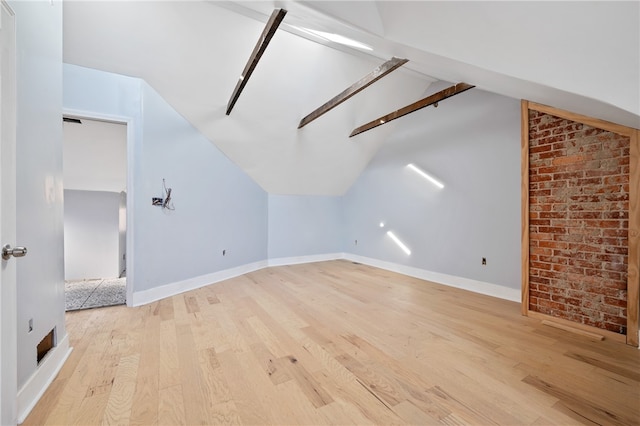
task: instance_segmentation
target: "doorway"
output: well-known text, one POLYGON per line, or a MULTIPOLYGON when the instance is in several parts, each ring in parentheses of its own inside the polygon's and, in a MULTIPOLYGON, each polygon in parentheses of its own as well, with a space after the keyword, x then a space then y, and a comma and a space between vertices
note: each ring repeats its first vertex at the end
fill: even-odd
POLYGON ((67 311, 125 304, 127 291, 126 265, 127 169, 127 124, 84 117, 64 115, 63 122, 64 158, 63 164, 64 182, 65 295, 67 311))

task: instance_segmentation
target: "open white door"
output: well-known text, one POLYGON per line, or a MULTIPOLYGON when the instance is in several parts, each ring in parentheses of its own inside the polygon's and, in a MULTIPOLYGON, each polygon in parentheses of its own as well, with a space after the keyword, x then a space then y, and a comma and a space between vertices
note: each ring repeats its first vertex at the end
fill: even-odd
MULTIPOLYGON (((15 46, 15 17, 13 12, 4 0, 0 0, 0 248, 6 244, 14 245, 16 236, 16 196, 15 173, 16 118, 16 77, 15 46)), ((16 258, 10 257, 7 259, 1 258, 0 281, 0 425, 16 424, 17 415, 17 342, 16 258)))

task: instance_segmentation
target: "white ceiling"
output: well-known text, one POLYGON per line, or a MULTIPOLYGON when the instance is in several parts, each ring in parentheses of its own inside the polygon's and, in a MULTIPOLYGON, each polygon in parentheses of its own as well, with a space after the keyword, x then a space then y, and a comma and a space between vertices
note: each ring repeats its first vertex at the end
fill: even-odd
MULTIPOLYGON (((309 2, 273 1, 245 2, 146 1, 134 2, 65 1, 64 5, 64 62, 143 78, 181 114, 270 193, 342 195, 397 127, 408 123, 401 119, 349 139, 351 129, 431 94, 430 84, 437 80, 474 83, 479 88, 518 99, 523 98, 640 128, 640 8, 638 2, 403 2, 399 1, 309 2), (302 129, 296 129, 300 119, 393 56, 407 58, 410 62, 302 129), (227 102, 271 11, 279 6, 289 10, 229 117, 224 114, 227 102), (344 35, 374 47, 371 53, 318 40, 295 29, 292 25, 344 35)), ((429 118, 428 109, 414 113, 429 118)))
POLYGON ((63 175, 64 189, 117 192, 126 191, 127 163, 127 136, 126 125, 102 121, 90 120, 81 118, 82 124, 63 122, 63 131, 64 150, 63 159, 63 175))

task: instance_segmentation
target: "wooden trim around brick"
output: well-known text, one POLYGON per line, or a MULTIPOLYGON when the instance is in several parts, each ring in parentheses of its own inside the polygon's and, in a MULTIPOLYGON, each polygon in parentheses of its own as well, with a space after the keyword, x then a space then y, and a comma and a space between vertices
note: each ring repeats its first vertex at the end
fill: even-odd
POLYGON ((634 346, 639 346, 639 339, 638 332, 639 328, 638 319, 640 294, 639 296, 640 276, 640 188, 640 130, 635 130, 632 134, 630 139, 630 165, 629 188, 629 200, 628 271, 627 298, 627 344, 634 346))
POLYGON ((618 334, 611 331, 575 322, 534 311, 528 310, 528 317, 539 319, 540 320, 558 324, 562 326, 584 331, 591 334, 602 336, 607 339, 621 343, 626 343, 626 336, 622 334, 618 334))
POLYGON ((522 256, 522 285, 521 305, 522 315, 527 316, 529 309, 529 102, 523 99, 521 102, 521 236, 522 246, 521 250, 522 256))
POLYGON ((625 343, 636 347, 640 346, 639 337, 640 285, 640 130, 528 101, 522 99, 521 106, 521 151, 522 183, 521 197, 522 211, 522 314, 528 316, 580 329, 592 333, 600 334, 612 340, 625 343), (626 336, 602 329, 554 317, 534 311, 529 310, 529 264, 530 260, 529 233, 529 110, 534 110, 622 135, 630 138, 629 207, 627 303, 627 319, 626 336))
POLYGON ((635 129, 607 121, 590 117, 545 105, 532 102, 528 102, 529 108, 530 109, 559 117, 565 119, 585 124, 597 128, 613 132, 624 136, 631 137, 635 129))

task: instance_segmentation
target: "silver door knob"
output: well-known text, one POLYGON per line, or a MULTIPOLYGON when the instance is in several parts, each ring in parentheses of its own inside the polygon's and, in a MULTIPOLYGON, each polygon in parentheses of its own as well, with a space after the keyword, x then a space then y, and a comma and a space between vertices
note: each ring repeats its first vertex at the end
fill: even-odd
POLYGON ((27 248, 25 247, 17 247, 13 248, 8 244, 6 244, 6 245, 2 247, 2 257, 4 260, 8 260, 11 256, 16 257, 22 257, 26 255, 27 253, 27 248))

